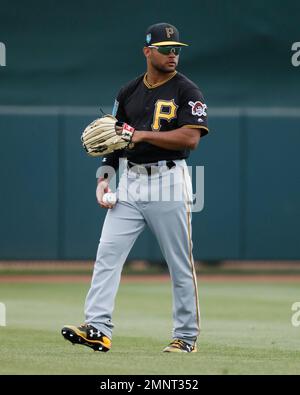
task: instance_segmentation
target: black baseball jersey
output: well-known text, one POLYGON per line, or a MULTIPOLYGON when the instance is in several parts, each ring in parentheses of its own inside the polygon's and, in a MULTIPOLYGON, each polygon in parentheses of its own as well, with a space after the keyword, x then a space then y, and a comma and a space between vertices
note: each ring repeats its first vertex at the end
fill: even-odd
MULTIPOLYGON (((149 131, 149 133, 155 131, 164 132, 173 130, 185 126, 198 129, 202 137, 208 133, 206 106, 201 92, 195 84, 182 74, 175 71, 166 81, 151 86, 147 81, 147 74, 143 74, 123 87, 120 91, 115 102, 113 113, 119 121, 125 122, 137 130, 149 131)), ((132 149, 119 150, 107 155, 102 160, 103 164, 112 166, 117 170, 119 157, 127 157, 128 160, 137 163, 152 163, 161 160, 169 160, 184 159, 188 157, 190 152, 188 149, 178 150, 170 150, 158 147, 146 142, 136 143, 132 149)))

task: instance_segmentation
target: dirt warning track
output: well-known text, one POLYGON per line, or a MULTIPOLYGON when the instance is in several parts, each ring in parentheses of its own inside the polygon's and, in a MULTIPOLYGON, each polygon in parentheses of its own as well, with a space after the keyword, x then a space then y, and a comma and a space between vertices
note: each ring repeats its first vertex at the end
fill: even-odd
MULTIPOLYGON (((27 274, 21 275, 0 275, 0 283, 11 283, 9 284, 18 283, 91 283, 91 275, 71 275, 67 274, 57 275, 46 274, 40 275, 31 275, 27 274)), ((300 275, 281 275, 277 274, 271 275, 219 275, 199 275, 197 278, 199 283, 206 282, 279 282, 300 283, 300 275)), ((169 275, 124 275, 121 280, 122 283, 156 282, 166 282, 170 281, 169 275)))

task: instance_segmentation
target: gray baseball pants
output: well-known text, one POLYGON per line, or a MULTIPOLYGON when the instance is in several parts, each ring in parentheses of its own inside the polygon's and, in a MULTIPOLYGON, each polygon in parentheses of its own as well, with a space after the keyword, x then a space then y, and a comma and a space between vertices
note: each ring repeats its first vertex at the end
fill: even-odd
POLYGON ((152 175, 148 176, 140 166, 129 169, 125 169, 121 177, 117 191, 118 201, 114 208, 108 210, 104 223, 100 240, 90 289, 86 297, 85 310, 86 322, 92 325, 111 339, 113 329, 112 316, 114 304, 120 281, 122 269, 127 257, 137 238, 147 225, 155 235, 168 266, 172 282, 173 300, 173 338, 180 338, 193 346, 200 331, 200 314, 196 276, 192 252, 191 214, 192 188, 191 181, 185 160, 175 160, 176 166, 170 170, 164 165, 164 161, 160 162, 162 166, 152 175))

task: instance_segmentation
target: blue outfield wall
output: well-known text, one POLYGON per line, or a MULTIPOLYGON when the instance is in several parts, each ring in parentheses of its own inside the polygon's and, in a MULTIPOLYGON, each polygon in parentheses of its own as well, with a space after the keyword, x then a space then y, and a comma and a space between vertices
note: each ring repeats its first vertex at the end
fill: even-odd
MULTIPOLYGON (((296 109, 285 110, 267 109, 263 111, 252 109, 211 109, 209 121, 211 133, 201 141, 196 151, 192 152, 187 164, 204 166, 205 182, 204 209, 198 213, 193 213, 193 234, 194 256, 196 260, 246 259, 300 259, 300 184, 298 151, 300 144, 300 111, 296 109)), ((0 157, 1 187, 0 200, 1 214, 0 237, 0 259, 94 259, 106 210, 98 208, 95 197, 96 170, 100 162, 99 158, 88 157, 81 147, 80 136, 84 126, 98 115, 97 109, 87 108, 2 108, 0 112, 0 130, 1 138, 0 157)), ((157 242, 147 229, 139 238, 129 257, 133 259, 161 260, 162 256, 157 242)))

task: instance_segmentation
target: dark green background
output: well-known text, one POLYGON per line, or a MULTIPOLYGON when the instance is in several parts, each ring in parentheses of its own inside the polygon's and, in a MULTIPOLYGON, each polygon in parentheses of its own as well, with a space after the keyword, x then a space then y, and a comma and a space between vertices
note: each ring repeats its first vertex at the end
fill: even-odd
POLYGON ((299 85, 300 70, 291 65, 291 47, 293 42, 300 41, 299 21, 300 3, 295 0, 274 0, 258 1, 233 0, 147 1, 139 0, 119 1, 96 0, 78 1, 1 1, 0 14, 0 40, 7 46, 7 68, 0 68, 0 104, 49 104, 80 105, 111 104, 120 86, 144 71, 145 63, 142 51, 146 27, 154 23, 165 21, 176 25, 180 31, 182 40, 191 46, 183 51, 179 69, 200 86, 210 106, 247 105, 270 105, 287 106, 300 104, 299 85))
MULTIPOLYGON (((300 140, 300 68, 291 65, 291 44, 300 40, 300 3, 296 1, 248 1, 220 0, 179 2, 153 1, 86 1, 82 2, 60 1, 2 1, 0 5, 0 42, 6 43, 7 67, 0 67, 0 259, 85 259, 94 257, 105 212, 97 206, 95 198, 95 174, 100 161, 87 156, 81 147, 80 136, 85 125, 98 116, 100 106, 109 111, 119 87, 145 70, 145 63, 142 50, 147 25, 163 21, 171 22, 179 28, 182 40, 191 45, 183 51, 179 69, 200 86, 206 98, 211 132, 191 155, 188 165, 205 165, 205 206, 203 212, 192 215, 195 259, 300 259, 299 238, 300 204, 299 152, 300 140)), ((133 249, 131 257, 161 260, 161 254, 150 232, 145 232, 133 249)))

